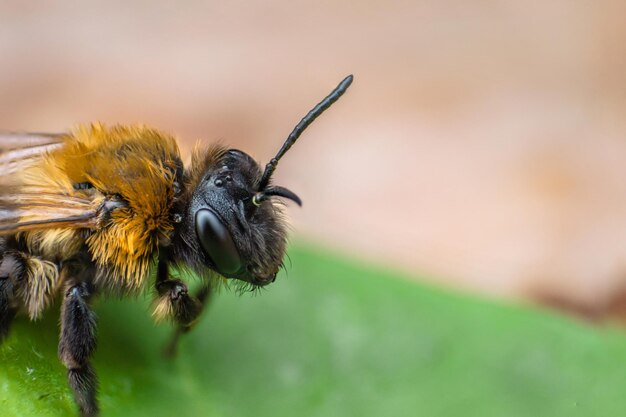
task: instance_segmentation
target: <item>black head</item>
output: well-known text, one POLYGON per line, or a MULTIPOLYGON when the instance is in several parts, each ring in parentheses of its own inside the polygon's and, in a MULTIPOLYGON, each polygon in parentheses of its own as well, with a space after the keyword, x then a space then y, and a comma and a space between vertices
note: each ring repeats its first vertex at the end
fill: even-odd
POLYGON ((233 149, 228 150, 213 148, 202 161, 202 168, 195 167, 199 174, 187 203, 181 235, 192 251, 195 262, 187 262, 204 265, 228 278, 234 278, 260 287, 273 282, 283 262, 287 238, 287 226, 282 214, 281 199, 287 199, 301 205, 301 200, 296 194, 285 188, 271 184, 271 177, 279 160, 295 142, 310 123, 341 96, 352 82, 352 76, 347 76, 336 89, 304 117, 289 136, 276 156, 268 163, 263 171, 258 163, 244 152, 233 149))

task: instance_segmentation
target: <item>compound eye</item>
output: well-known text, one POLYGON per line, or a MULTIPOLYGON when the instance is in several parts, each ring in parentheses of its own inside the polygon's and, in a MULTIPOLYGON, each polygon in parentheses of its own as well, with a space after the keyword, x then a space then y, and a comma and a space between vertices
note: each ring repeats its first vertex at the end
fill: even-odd
POLYGON ((206 209, 199 209, 195 216, 195 224, 196 232, 203 250, 211 259, 215 264, 219 272, 223 274, 230 275, 237 273, 241 269, 242 263, 241 258, 235 245, 231 235, 218 216, 212 210, 206 209))

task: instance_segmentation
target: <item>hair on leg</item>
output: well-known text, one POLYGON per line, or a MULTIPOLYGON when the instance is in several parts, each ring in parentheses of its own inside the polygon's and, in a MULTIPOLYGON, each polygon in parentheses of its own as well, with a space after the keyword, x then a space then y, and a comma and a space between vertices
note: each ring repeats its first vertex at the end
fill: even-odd
POLYGON ((90 363, 90 358, 96 347, 96 318, 88 303, 91 293, 90 285, 85 282, 77 283, 71 283, 67 286, 61 310, 61 332, 59 344, 59 357, 68 370, 68 381, 82 416, 88 417, 97 416, 99 411, 96 396, 98 383, 96 374, 90 363))
POLYGON ((0 276, 0 344, 8 335, 10 326, 15 316, 16 310, 12 307, 13 291, 13 286, 11 280, 6 276, 0 276))
POLYGON ((176 329, 172 338, 165 348, 164 353, 167 356, 175 356, 177 349, 178 341, 181 335, 189 331, 194 326, 203 310, 209 297, 211 291, 209 285, 203 285, 199 290, 195 296, 189 295, 188 289, 185 283, 177 279, 170 279, 169 274, 167 261, 160 260, 158 265, 157 276, 155 286, 157 293, 157 297, 155 301, 154 317, 158 320, 171 319, 176 323, 176 329))
POLYGON ((211 291, 210 287, 205 285, 199 289, 195 296, 187 296, 197 307, 195 315, 191 321, 187 322, 177 322, 176 328, 171 338, 165 347, 163 352, 166 357, 172 357, 176 355, 180 338, 184 334, 188 332, 193 328, 202 312, 206 306, 207 302, 208 302, 211 291))
POLYGON ((0 344, 8 335, 10 326, 17 312, 16 301, 16 290, 17 286, 23 283, 23 276, 25 272, 25 265, 19 253, 6 251, 4 247, 4 240, 0 240, 0 344))

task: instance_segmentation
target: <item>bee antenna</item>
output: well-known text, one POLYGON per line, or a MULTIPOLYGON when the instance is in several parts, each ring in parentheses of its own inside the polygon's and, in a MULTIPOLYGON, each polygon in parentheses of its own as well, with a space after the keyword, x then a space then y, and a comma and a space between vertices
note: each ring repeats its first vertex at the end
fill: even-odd
POLYGON ((263 174, 259 183, 258 190, 263 191, 267 186, 279 160, 291 147, 296 141, 305 129, 319 116, 343 95, 353 81, 353 75, 349 75, 343 79, 335 89, 303 117, 290 134, 276 155, 266 166, 263 174))
POLYGON ((258 207, 261 203, 267 199, 272 196, 276 196, 285 198, 289 199, 293 201, 300 206, 302 206, 302 201, 296 194, 289 190, 283 187, 277 186, 267 187, 264 191, 255 194, 252 199, 253 204, 258 207))

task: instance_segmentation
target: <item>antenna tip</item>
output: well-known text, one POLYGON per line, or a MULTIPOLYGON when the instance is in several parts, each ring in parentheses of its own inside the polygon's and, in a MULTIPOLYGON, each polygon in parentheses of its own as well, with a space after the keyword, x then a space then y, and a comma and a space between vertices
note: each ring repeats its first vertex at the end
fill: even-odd
POLYGON ((354 76, 351 74, 347 76, 346 76, 340 84, 344 89, 348 87, 353 81, 354 76))

